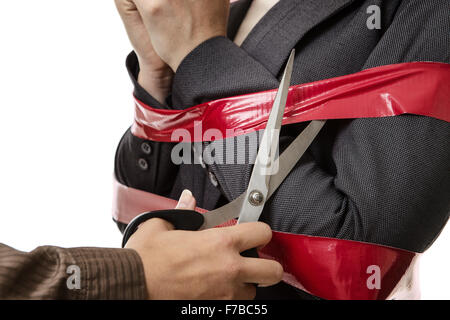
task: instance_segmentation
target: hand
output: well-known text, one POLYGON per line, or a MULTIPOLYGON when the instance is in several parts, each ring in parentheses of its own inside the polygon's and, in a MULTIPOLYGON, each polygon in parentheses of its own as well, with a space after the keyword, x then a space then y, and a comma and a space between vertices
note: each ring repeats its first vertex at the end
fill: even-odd
POLYGON ((138 79, 139 84, 150 94, 161 103, 165 104, 165 99, 169 94, 173 77, 173 72, 169 66, 164 62, 154 50, 148 33, 141 16, 132 0, 115 0, 116 6, 125 26, 130 41, 138 57, 140 67, 140 71, 138 79))
MULTIPOLYGON (((151 219, 140 226, 136 233, 131 237, 126 247, 136 250, 141 257, 143 262, 149 296, 150 299, 181 299, 185 300, 196 299, 254 299, 256 289, 254 283, 266 286, 273 285, 281 281, 283 270, 281 265, 277 261, 242 257, 239 253, 248 249, 264 246, 270 241, 272 234, 270 227, 262 223, 246 223, 231 227, 192 232, 186 231, 175 231, 170 223, 160 219, 151 219)), ((187 209, 191 210, 195 208, 195 200, 189 191, 184 191, 177 209, 187 209)))
POLYGON ((171 66, 172 70, 176 71, 182 60, 196 47, 203 42, 216 36, 225 36, 226 34, 229 11, 229 0, 133 0, 137 7, 143 19, 144 24, 149 32, 153 46, 158 54, 165 62, 171 66))

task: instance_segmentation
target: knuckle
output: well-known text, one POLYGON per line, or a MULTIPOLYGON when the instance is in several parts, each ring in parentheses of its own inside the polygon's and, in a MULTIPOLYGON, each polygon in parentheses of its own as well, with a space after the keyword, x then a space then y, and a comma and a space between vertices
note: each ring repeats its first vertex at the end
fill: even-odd
POLYGON ((261 232, 262 235, 265 240, 265 241, 269 242, 271 240, 272 236, 272 231, 271 227, 267 224, 266 223, 258 222, 258 227, 260 228, 261 232))
POLYGON ((208 230, 202 231, 205 236, 203 239, 205 244, 210 251, 219 252, 222 250, 222 245, 223 239, 220 230, 214 229, 210 229, 208 230))
POLYGON ((231 257, 227 259, 228 260, 223 264, 224 272, 227 276, 228 281, 235 281, 240 276, 242 268, 239 258, 231 257))
POLYGON ((132 1, 126 0, 114 0, 115 2, 115 4, 118 9, 120 13, 125 14, 123 13, 128 13, 132 11, 136 8, 134 3, 132 1))
POLYGON ((159 14, 160 13, 162 9, 161 2, 159 1, 145 1, 143 4, 143 9, 146 13, 146 14, 154 16, 159 14))
POLYGON ((262 233, 268 238, 272 238, 272 231, 271 227, 267 224, 265 223, 259 222, 259 224, 261 228, 262 233))
POLYGON ((221 247, 225 247, 227 249, 232 248, 234 245, 234 238, 232 234, 233 233, 227 232, 224 230, 219 230, 222 232, 219 232, 218 231, 216 240, 218 245, 221 247))
POLYGON ((282 280, 284 275, 284 271, 282 265, 280 263, 276 262, 274 262, 274 279, 278 282, 282 280))

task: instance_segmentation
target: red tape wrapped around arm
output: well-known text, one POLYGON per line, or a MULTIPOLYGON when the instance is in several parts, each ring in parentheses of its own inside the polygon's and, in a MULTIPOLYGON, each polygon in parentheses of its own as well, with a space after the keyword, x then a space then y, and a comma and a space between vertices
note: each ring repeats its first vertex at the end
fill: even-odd
MULTIPOLYGON (((259 251, 261 257, 279 261, 283 266, 285 272, 283 280, 290 285, 325 299, 361 299, 365 300, 396 299, 416 299, 420 297, 418 281, 418 262, 419 254, 404 250, 368 243, 353 241, 293 234, 273 231, 273 237, 270 243, 259 251)), ((174 209, 177 201, 125 186, 114 180, 114 203, 113 216, 116 221, 127 224, 135 217, 142 213, 149 211, 174 209)), ((206 210, 196 208, 198 212, 207 214, 206 210)), ((230 221, 227 225, 233 225, 236 221, 230 221)))
MULTIPOLYGON (((366 118, 396 116, 404 114, 412 114, 432 117, 450 122, 450 65, 442 63, 416 62, 377 67, 349 75, 290 87, 283 125, 313 120, 344 119, 366 118)), ((262 92, 216 100, 202 104, 183 110, 156 109, 136 100, 135 121, 131 132, 136 136, 146 139, 163 142, 176 142, 172 138, 173 131, 182 129, 189 133, 191 141, 203 141, 204 137, 203 133, 210 129, 220 130, 223 138, 249 133, 265 127, 276 94, 276 90, 262 92)))

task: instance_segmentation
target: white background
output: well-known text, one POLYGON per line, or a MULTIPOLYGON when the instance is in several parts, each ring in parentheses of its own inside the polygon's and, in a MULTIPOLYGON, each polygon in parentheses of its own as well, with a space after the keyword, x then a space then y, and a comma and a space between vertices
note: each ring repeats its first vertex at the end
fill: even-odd
MULTIPOLYGON (((131 96, 132 88, 123 62, 130 49, 125 33, 112 1, 97 1, 89 0, 67 1, 53 0, 35 1, 31 0, 9 1, 2 0, 0 10, 0 241, 18 249, 28 251, 40 245, 54 245, 64 247, 93 246, 118 247, 122 238, 112 221, 110 212, 112 199, 111 184, 115 149, 120 138, 132 121, 133 111, 131 96)), ((431 249, 423 255, 421 272, 423 299, 450 299, 448 271, 450 267, 450 232, 448 226, 431 249)))

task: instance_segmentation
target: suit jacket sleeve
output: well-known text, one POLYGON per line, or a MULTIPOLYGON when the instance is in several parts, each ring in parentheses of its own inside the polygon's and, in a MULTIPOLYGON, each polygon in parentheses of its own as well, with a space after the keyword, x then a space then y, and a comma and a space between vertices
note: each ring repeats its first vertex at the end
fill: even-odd
MULTIPOLYGON (((172 143, 163 143, 142 139, 137 137, 132 134, 129 128, 125 133, 120 142, 117 149, 115 159, 115 176, 118 181, 123 184, 131 187, 165 196, 169 196, 173 184, 179 168, 171 162, 170 158, 173 145, 172 143)), ((137 81, 139 70, 137 55, 133 52, 128 57, 126 63, 129 74, 134 86, 134 95, 141 101, 155 108, 168 108, 168 106, 160 103, 142 88, 137 81)), ((167 102, 170 106, 170 97, 168 97, 167 102)))
POLYGON ((55 247, 40 247, 29 253, 21 252, 0 243, 0 299, 103 299, 145 299, 147 294, 142 263, 137 253, 133 250, 125 249, 77 248, 67 249, 55 247), (79 268, 80 287, 67 286, 67 282, 72 283, 71 275, 75 275, 71 265, 79 268))
MULTIPOLYGON (((167 108, 182 109, 200 102, 213 100, 215 98, 235 95, 235 94, 252 92, 276 87, 278 82, 277 78, 269 73, 261 64, 252 59, 243 51, 226 38, 220 37, 209 40, 203 44, 184 60, 181 69, 175 76, 172 90, 177 96, 170 96, 166 99, 167 105, 162 105, 141 87, 137 81, 139 66, 136 54, 132 52, 128 57, 126 63, 129 74, 134 86, 134 95, 141 101, 155 108, 167 108), (216 73, 226 78, 227 86, 223 86, 223 80, 219 83, 213 79, 206 87, 203 81, 212 75, 204 75, 203 58, 206 65, 210 64, 217 66, 216 73), (217 63, 217 59, 221 59, 224 55, 233 65, 226 65, 217 63), (222 51, 218 57, 212 51, 222 51), (241 73, 248 71, 244 78, 241 73)), ((129 128, 123 136, 117 148, 115 159, 115 177, 120 183, 131 187, 165 196, 170 196, 179 168, 171 162, 171 153, 174 143, 163 143, 142 139, 134 136, 129 128)))
MULTIPOLYGON (((410 115, 398 117, 374 119, 359 119, 351 121, 330 121, 319 137, 267 205, 262 217, 275 230, 372 242, 422 252, 433 242, 449 218, 450 178, 446 173, 450 172, 450 129, 448 123, 435 119, 410 115), (314 155, 314 148, 328 148, 332 155, 335 170, 325 170, 314 155), (336 135, 332 143, 320 145, 327 135, 336 135)), ((271 74, 256 60, 223 36, 206 41, 191 52, 181 64, 175 76, 172 95, 174 104, 187 107, 218 98, 273 88, 279 85, 275 75, 271 74)), ((426 61, 449 62, 448 45, 450 41, 448 30, 448 2, 438 1, 432 6, 422 1, 403 1, 392 23, 367 61, 366 68, 387 64, 414 61, 426 61)), ((239 196, 246 188, 251 172, 251 165, 212 165, 211 169, 216 175, 225 194, 230 200, 239 196)), ((287 134, 282 137, 282 142, 290 142, 294 137, 287 134)))

